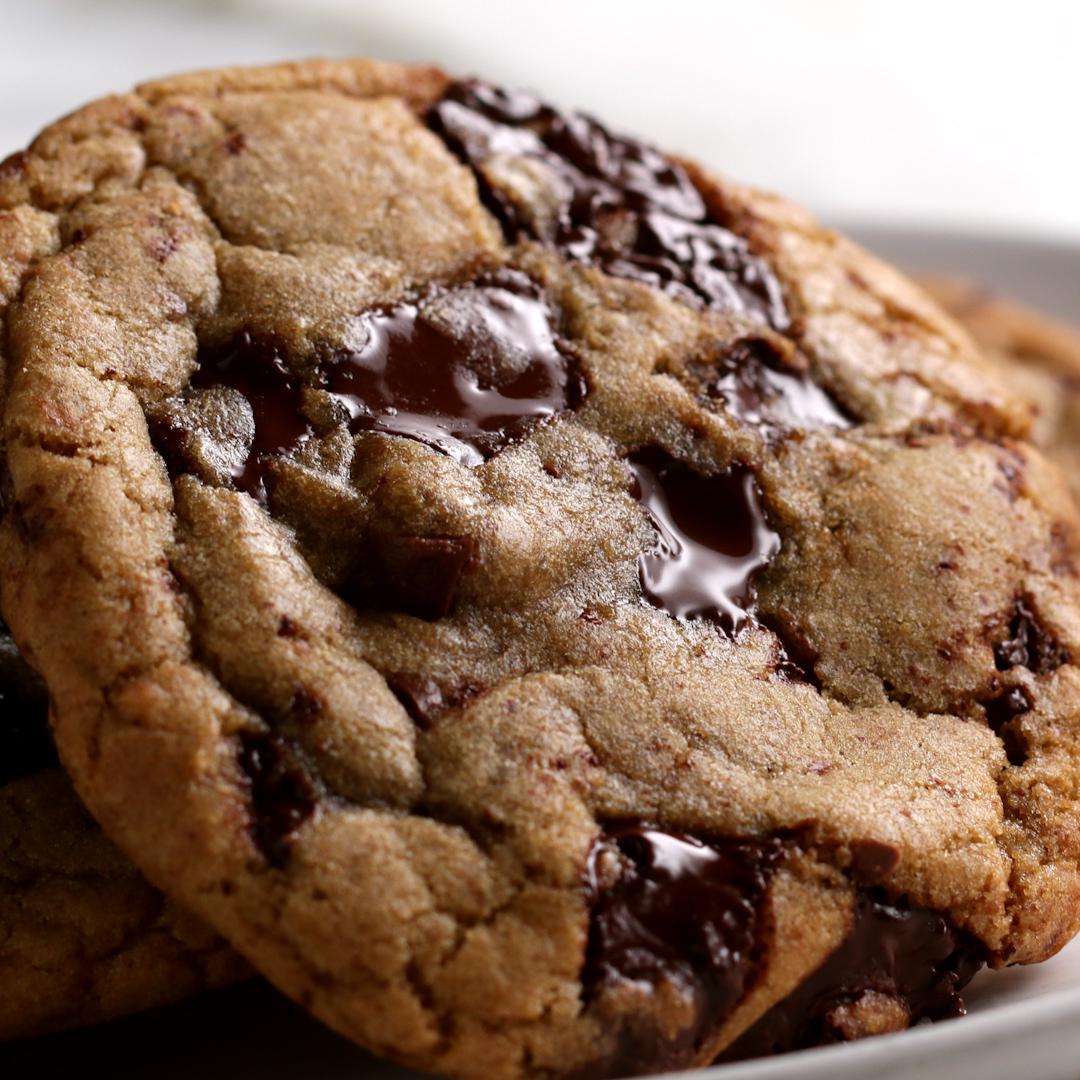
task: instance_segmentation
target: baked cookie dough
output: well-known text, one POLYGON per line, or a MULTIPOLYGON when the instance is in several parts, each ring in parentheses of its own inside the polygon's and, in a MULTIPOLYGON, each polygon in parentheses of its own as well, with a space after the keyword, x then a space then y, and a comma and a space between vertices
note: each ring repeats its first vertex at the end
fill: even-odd
POLYGON ((906 279, 791 206, 522 95, 428 69, 355 61, 214 72, 166 80, 81 109, 0 166, 4 614, 48 680, 56 739, 81 798, 148 878, 216 928, 281 989, 356 1042, 406 1064, 460 1077, 630 1075, 885 1031, 963 1011, 959 990, 978 966, 1043 960, 1075 933, 1080 903, 1077 777, 1080 630, 1075 511, 1058 473, 1028 441, 1030 411, 984 368, 967 337, 906 279))

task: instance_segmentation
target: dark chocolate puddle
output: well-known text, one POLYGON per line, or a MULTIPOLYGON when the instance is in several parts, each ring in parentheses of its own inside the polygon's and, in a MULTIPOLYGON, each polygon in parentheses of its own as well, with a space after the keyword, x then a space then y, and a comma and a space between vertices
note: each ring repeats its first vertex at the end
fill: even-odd
POLYGON ((752 253, 747 242, 711 215, 703 197, 682 165, 637 139, 616 135, 583 113, 557 111, 530 94, 471 80, 453 83, 428 112, 428 126, 476 173, 484 201, 501 223, 508 240, 530 237, 552 244, 570 259, 597 264, 613 275, 643 281, 707 307, 746 314, 781 331, 791 325, 780 284, 765 260, 752 253), (514 196, 513 162, 540 165, 548 177, 543 195, 527 200, 514 196))
POLYGON ((666 1035, 648 1023, 624 1024, 613 1035, 611 1047, 603 1060, 591 1064, 580 1076, 599 1077, 629 1076, 675 1069, 693 1059, 705 1039, 737 1005, 754 977, 760 955, 759 912, 769 877, 784 850, 778 841, 734 841, 704 842, 687 835, 635 823, 608 826, 590 854, 587 885, 592 907, 588 948, 582 980, 586 1003, 627 981, 655 988, 666 980, 693 1000, 693 1018, 679 1033, 666 1035), (615 865, 615 880, 610 883, 611 865, 601 868, 601 859, 615 865))
POLYGON ((679 619, 704 618, 712 620, 727 634, 735 635, 752 616, 754 596, 753 579, 778 553, 781 539, 766 521, 753 471, 739 464, 710 477, 697 472, 652 446, 627 458, 633 478, 632 493, 649 513, 658 533, 655 547, 639 556, 639 573, 644 596, 653 604, 679 619))

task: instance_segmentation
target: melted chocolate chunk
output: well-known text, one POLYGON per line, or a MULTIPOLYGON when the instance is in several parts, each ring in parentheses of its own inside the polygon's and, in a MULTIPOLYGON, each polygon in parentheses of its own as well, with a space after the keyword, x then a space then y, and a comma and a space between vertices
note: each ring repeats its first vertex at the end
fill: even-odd
MULTIPOLYGON (((367 339, 360 349, 335 353, 306 375, 289 369, 276 343, 257 340, 245 331, 226 347, 202 352, 190 385, 195 391, 224 387, 239 392, 250 406, 255 432, 245 456, 230 469, 233 485, 265 503, 267 470, 272 461, 295 450, 314 433, 305 408, 305 396, 321 390, 335 402, 351 432, 378 431, 419 440, 472 468, 527 435, 536 425, 580 403, 587 389, 575 362, 556 338, 551 313, 537 286, 523 274, 506 269, 465 286, 433 289, 421 299, 358 315, 357 331, 367 339)), ((154 435, 173 472, 186 471, 192 433, 172 419, 156 426, 154 435)))
POLYGON ((891 844, 871 839, 861 841, 853 842, 850 846, 852 871, 860 881, 867 883, 878 883, 892 872, 900 861, 900 850, 891 844))
POLYGON ((910 909, 892 904, 882 896, 869 892, 859 895, 853 929, 836 951, 787 998, 773 1007, 727 1050, 720 1060, 726 1062, 842 1041, 852 1035, 845 1009, 871 993, 891 1002, 909 1023, 960 1016, 965 1011, 960 992, 984 963, 984 949, 973 937, 954 928, 943 915, 924 909, 910 909))
POLYGON ((459 707, 482 692, 483 687, 475 683, 467 682, 447 690, 431 677, 410 673, 394 673, 386 676, 387 684, 420 729, 426 730, 439 715, 450 709, 459 707))
POLYGON ((804 682, 821 691, 822 685, 816 673, 816 665, 819 659, 817 652, 795 624, 789 612, 755 612, 755 618, 776 635, 776 671, 779 677, 792 682, 804 682))
POLYGON ((1033 707, 1033 702, 1028 691, 1024 687, 1016 686, 1005 691, 986 705, 986 715, 988 724, 1001 741, 1009 763, 1014 766, 1022 766, 1028 758, 1028 744, 1026 735, 1015 721, 1033 707))
POLYGON ((537 424, 579 403, 584 390, 580 377, 554 337, 550 312, 533 282, 522 274, 504 271, 484 281, 359 317, 368 340, 361 349, 339 355, 319 369, 323 387, 348 409, 351 431, 370 430, 406 436, 432 446, 464 465, 475 466, 526 435, 537 424))
POLYGON ((1037 674, 1047 674, 1070 660, 1070 654, 1039 622, 1028 600, 1022 597, 1016 601, 1013 616, 1009 626, 1010 638, 994 646, 995 661, 998 670, 1007 670, 1012 667, 1023 666, 1037 674))
MULTIPOLYGON (((237 488, 265 503, 265 474, 270 461, 292 451, 310 436, 312 429, 300 409, 301 382, 288 368, 275 344, 255 339, 246 330, 226 347, 201 353, 198 367, 191 380, 191 386, 196 389, 223 387, 238 391, 250 405, 254 422, 254 436, 244 460, 232 469, 232 479, 237 488)), ((183 431, 170 436, 174 440, 183 439, 183 431)))
POLYGON ((783 849, 778 841, 757 842, 723 841, 707 844, 691 837, 634 823, 609 828, 590 854, 587 879, 593 910, 582 982, 587 1003, 626 981, 656 987, 665 980, 694 1001, 695 1019, 682 1032, 667 1035, 646 1024, 626 1024, 616 1033, 610 1055, 587 1070, 590 1077, 637 1075, 676 1068, 692 1060, 704 1039, 728 1016, 741 999, 755 973, 760 952, 759 912, 769 876, 783 849))
POLYGON ((688 370, 706 398, 721 400, 732 415, 746 423, 761 427, 806 427, 844 429, 852 427, 852 421, 806 373, 785 365, 784 359, 768 341, 760 338, 747 338, 739 341, 722 353, 716 361, 691 365, 688 370))
POLYGON ((0 621, 0 784, 15 780, 44 768, 55 766, 58 762, 48 723, 48 696, 43 682, 24 661, 6 626, 0 621))
POLYGON ((1002 727, 1016 717, 1029 711, 1033 704, 1027 690, 1023 687, 1018 686, 1010 688, 986 705, 987 722, 993 731, 999 732, 1002 727))
POLYGON ((418 536, 393 533, 368 536, 363 556, 357 559, 349 576, 342 585, 341 594, 356 607, 399 611, 427 620, 440 619, 451 612, 461 579, 475 564, 479 545, 473 537, 418 536))
POLYGON ((753 613, 753 576, 777 554, 781 540, 765 519, 753 473, 743 465, 714 476, 703 476, 653 447, 632 455, 627 461, 634 478, 633 494, 649 513, 659 534, 656 548, 639 556, 639 573, 644 594, 650 602, 677 618, 708 618, 716 621, 725 633, 735 634, 753 613))
POLYGON ((292 834, 314 813, 317 803, 317 792, 286 740, 275 733, 249 733, 240 736, 239 764, 250 782, 252 813, 252 830, 257 845, 272 866, 282 868, 289 858, 292 834))
POLYGON ((446 709, 447 705, 440 686, 432 677, 405 672, 388 675, 386 679, 389 687, 416 725, 424 730, 429 728, 433 718, 446 709))
POLYGON ((783 331, 790 323, 778 281, 764 260, 751 253, 746 241, 713 219, 701 194, 680 164, 635 139, 614 135, 592 119, 577 113, 560 113, 527 93, 503 90, 476 80, 454 83, 428 113, 429 126, 461 160, 475 170, 485 202, 500 221, 509 240, 529 236, 555 245, 570 258, 598 264, 611 274, 643 281, 698 303, 727 311, 746 313, 783 331), (535 194, 537 164, 547 178, 543 194, 535 194), (515 182, 529 191, 528 199, 512 191, 515 182))

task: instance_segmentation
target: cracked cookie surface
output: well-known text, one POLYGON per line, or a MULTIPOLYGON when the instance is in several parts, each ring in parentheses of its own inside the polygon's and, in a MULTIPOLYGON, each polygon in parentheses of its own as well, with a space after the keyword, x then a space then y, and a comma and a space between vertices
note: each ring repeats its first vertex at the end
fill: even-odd
POLYGON ((1075 784, 1080 695, 1076 517, 1059 474, 1028 444, 1025 406, 984 371, 967 337, 907 280, 789 206, 520 95, 419 69, 355 61, 178 77, 87 107, 0 166, 0 283, 4 291, 4 515, 0 531, 5 613, 49 681, 62 755, 93 814, 150 878, 211 923, 281 988, 356 1041, 407 1064, 465 1077, 617 1074, 706 1063, 747 1039, 767 1049, 873 1033, 960 1011, 959 989, 978 963, 1036 962, 1074 934, 1079 887, 1075 784), (915 973, 897 966, 884 927, 919 945, 915 973), (448 377, 431 396, 408 382, 414 365, 448 377), (805 1014, 778 1028, 774 1009, 787 999, 805 1014), (799 999, 814 972, 832 981, 799 999))

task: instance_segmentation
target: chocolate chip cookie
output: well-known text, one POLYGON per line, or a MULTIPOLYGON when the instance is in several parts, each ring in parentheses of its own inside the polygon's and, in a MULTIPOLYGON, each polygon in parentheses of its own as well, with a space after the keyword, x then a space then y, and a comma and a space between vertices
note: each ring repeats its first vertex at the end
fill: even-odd
POLYGON ((920 283, 972 333, 988 361, 1016 394, 1028 402, 1034 415, 1030 439, 1063 468, 1075 498, 1080 499, 1080 331, 969 280, 943 277, 923 277, 920 283))
POLYGON ((962 1012, 961 988, 978 966, 1043 960, 1075 933, 1080 905, 1076 787, 1080 693, 1076 514, 1057 473, 1027 441, 1029 411, 983 368, 967 336, 909 281, 790 206, 523 94, 421 68, 318 62, 171 78, 78 111, 0 167, 4 325, 2 572, 5 614, 40 665, 54 698, 55 734, 82 799, 149 878, 211 923, 276 984, 336 1029, 393 1060, 459 1077, 623 1076, 868 1035, 962 1012))
POLYGON ((238 957, 202 923, 153 890, 88 817, 59 766, 48 733, 44 688, 21 659, 5 628, 0 628, 0 977, 0 1039, 91 1023, 169 1002, 242 976, 245 969, 238 957))

